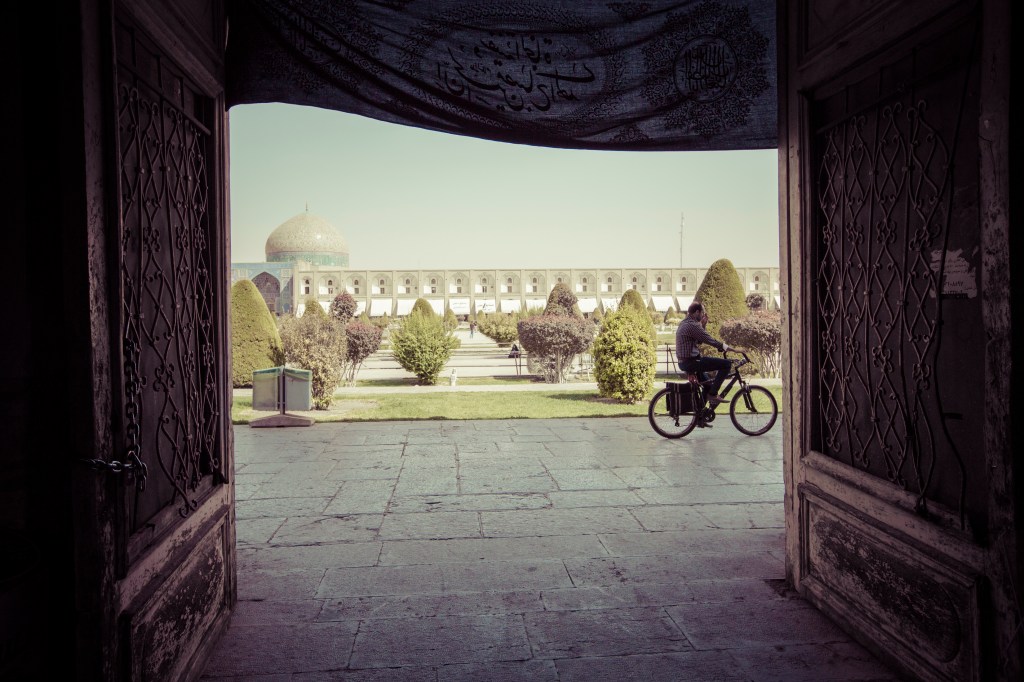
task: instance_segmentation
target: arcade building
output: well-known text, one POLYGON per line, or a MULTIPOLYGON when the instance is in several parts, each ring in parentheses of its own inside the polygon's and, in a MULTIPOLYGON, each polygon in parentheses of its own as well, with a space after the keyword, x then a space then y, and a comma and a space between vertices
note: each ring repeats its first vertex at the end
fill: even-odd
MULTIPOLYGON (((579 307, 584 314, 614 309, 626 289, 636 290, 660 313, 673 307, 684 311, 693 300, 707 268, 647 268, 465 269, 351 270, 348 242, 332 224, 307 209, 279 225, 269 236, 265 245, 266 263, 231 263, 231 283, 247 278, 255 284, 272 311, 279 315, 302 314, 307 301, 313 296, 326 309, 337 294, 347 291, 358 301, 357 315, 366 311, 370 317, 408 315, 417 298, 425 298, 439 315, 449 308, 458 316, 497 312, 511 313, 538 307, 543 308, 551 290, 557 283, 568 283, 579 299, 579 307)), ((769 309, 779 309, 780 300, 779 267, 737 267, 743 291, 762 294, 769 309)))

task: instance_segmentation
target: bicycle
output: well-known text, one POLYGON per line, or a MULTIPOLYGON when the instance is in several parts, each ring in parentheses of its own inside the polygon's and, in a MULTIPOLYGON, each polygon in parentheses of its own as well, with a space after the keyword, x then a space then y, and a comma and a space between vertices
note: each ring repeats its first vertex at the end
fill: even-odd
MULTIPOLYGON (((649 404, 648 415, 652 428, 660 435, 667 438, 680 438, 687 435, 695 428, 710 428, 715 418, 717 406, 725 403, 709 404, 707 398, 707 388, 713 381, 700 382, 695 374, 687 373, 687 382, 666 382, 666 387, 655 394, 649 404)), ((748 384, 740 374, 739 367, 752 363, 745 352, 736 350, 743 358, 730 359, 732 367, 728 375, 730 379, 720 394, 722 398, 726 398, 735 385, 739 382, 739 389, 729 402, 729 412, 732 423, 742 433, 752 436, 762 435, 774 427, 778 414, 778 406, 774 395, 767 389, 761 386, 748 384)), ((727 350, 723 356, 729 359, 727 350)))

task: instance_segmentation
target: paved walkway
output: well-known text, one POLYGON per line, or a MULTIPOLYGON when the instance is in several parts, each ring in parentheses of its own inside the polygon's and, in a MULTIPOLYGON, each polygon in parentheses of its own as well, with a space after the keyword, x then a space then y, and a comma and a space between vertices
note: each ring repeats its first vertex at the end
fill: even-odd
POLYGON ((321 424, 305 429, 235 429, 239 600, 231 625, 205 672, 206 677, 250 680, 449 681, 798 680, 893 680, 898 679, 827 619, 785 588, 780 429, 760 438, 747 438, 722 424, 675 442, 656 437, 644 419, 621 419, 321 424))

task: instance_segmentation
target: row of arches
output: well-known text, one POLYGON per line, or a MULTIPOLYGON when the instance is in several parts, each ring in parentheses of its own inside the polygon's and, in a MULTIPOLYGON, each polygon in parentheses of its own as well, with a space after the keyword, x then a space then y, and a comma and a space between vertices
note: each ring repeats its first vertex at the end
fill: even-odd
MULTIPOLYGON (((457 294, 500 294, 547 293, 555 284, 566 283, 577 293, 615 293, 630 289, 651 293, 662 292, 691 293, 696 292, 701 280, 694 274, 672 275, 666 272, 652 275, 649 283, 648 276, 642 272, 632 272, 625 275, 612 271, 600 272, 557 273, 549 275, 537 271, 524 276, 518 273, 480 274, 473 276, 463 272, 420 275, 411 273, 394 276, 390 273, 302 275, 298 284, 300 295, 332 296, 345 291, 353 295, 418 295, 457 294)), ((767 271, 739 272, 740 281, 745 291, 763 293, 778 292, 779 282, 767 271)), ((276 279, 266 272, 258 277, 276 279)))

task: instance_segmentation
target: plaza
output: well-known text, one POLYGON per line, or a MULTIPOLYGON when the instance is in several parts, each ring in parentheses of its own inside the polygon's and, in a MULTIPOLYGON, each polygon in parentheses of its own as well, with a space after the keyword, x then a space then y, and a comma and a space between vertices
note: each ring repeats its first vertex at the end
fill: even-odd
POLYGON ((759 438, 744 437, 726 424, 674 442, 657 437, 643 418, 624 419, 536 420, 322 424, 306 429, 235 429, 239 600, 231 624, 206 669, 203 679, 431 681, 758 680, 893 680, 900 679, 785 585, 781 428, 759 438))

